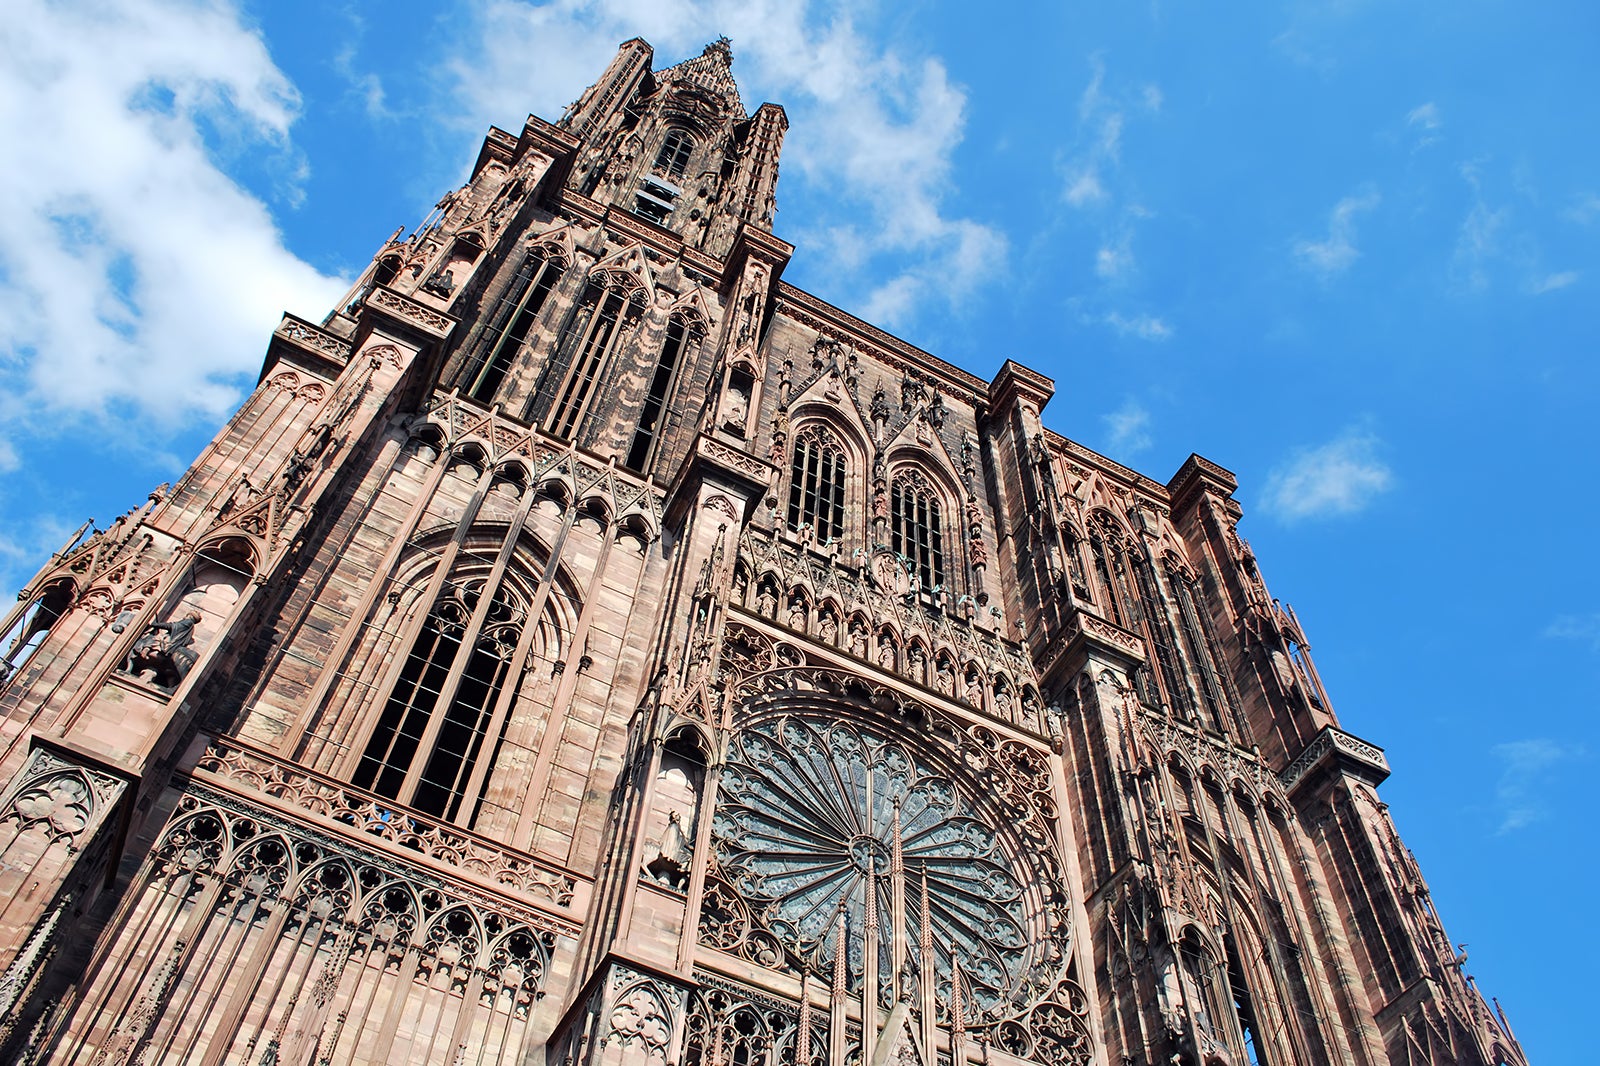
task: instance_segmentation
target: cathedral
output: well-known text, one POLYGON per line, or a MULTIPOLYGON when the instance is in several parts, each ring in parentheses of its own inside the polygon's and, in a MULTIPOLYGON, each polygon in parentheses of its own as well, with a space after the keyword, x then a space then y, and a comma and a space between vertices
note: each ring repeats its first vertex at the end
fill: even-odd
POLYGON ((663 69, 635 38, 559 121, 488 132, 470 175, 411 235, 384 243, 340 305, 316 322, 285 313, 250 397, 185 472, 104 530, 84 528, 30 580, 0 630, 0 1062, 36 1064, 694 1066, 1526 1066, 1506 1018, 1468 978, 1377 790, 1389 771, 1381 748, 1341 729, 1295 613, 1272 596, 1244 539, 1232 474, 1195 454, 1165 482, 1125 468, 1043 425, 1053 381, 1012 361, 987 382, 781 280, 794 248, 772 233, 785 110, 742 103, 726 39, 663 69))

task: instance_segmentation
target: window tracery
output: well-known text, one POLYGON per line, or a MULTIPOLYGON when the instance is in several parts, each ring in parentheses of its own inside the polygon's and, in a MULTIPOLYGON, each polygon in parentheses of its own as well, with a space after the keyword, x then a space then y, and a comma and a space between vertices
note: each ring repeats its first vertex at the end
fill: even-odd
MULTIPOLYGON (((891 913, 889 870, 897 821, 907 878, 914 886, 927 877, 935 970, 947 981, 953 958, 960 957, 972 1000, 980 1011, 999 1010, 1017 993, 1034 958, 1022 882, 997 835, 945 774, 938 772, 907 747, 860 725, 788 714, 759 722, 735 737, 724 769, 714 827, 721 869, 765 915, 772 934, 785 949, 805 954, 818 972, 829 972, 837 942, 829 932, 842 906, 846 914, 850 971, 858 976, 869 963, 883 974, 882 989, 890 988, 891 960, 888 937, 880 941, 878 960, 866 960, 863 933, 869 880, 881 915, 891 913)), ((906 939, 914 945, 920 938, 920 917, 911 912, 906 939)))
POLYGON ((649 464, 678 367, 690 359, 706 332, 702 322, 682 315, 674 315, 669 318, 665 342, 650 378, 648 388, 625 464, 630 469, 643 472, 649 464))
POLYGON ((687 165, 695 146, 694 138, 685 130, 677 126, 668 131, 654 163, 653 171, 666 177, 673 181, 681 181, 685 174, 687 165))
POLYGON ((643 289, 603 272, 591 277, 589 289, 563 333, 558 350, 565 359, 554 360, 544 371, 545 384, 539 392, 530 408, 548 404, 543 428, 559 438, 573 439, 602 380, 635 321, 642 312, 645 298, 643 289))
POLYGON ((518 353, 531 335, 550 293, 560 281, 565 268, 565 262, 547 248, 536 247, 528 252, 496 306, 488 327, 480 337, 475 350, 462 369, 456 382, 464 394, 479 402, 490 403, 507 375, 518 353))
POLYGON ((548 618, 530 627, 531 593, 518 570, 508 567, 496 581, 476 563, 449 577, 423 621, 354 770, 352 784, 421 811, 472 826, 483 807, 488 775, 504 740, 522 671, 530 657, 547 654, 544 646, 560 639, 548 618))
POLYGON ((818 543, 841 539, 844 529, 845 491, 847 468, 844 449, 824 425, 813 423, 796 432, 791 462, 789 500, 787 521, 790 532, 801 533, 809 528, 818 543))
POLYGON ((923 588, 930 589, 944 585, 946 578, 940 496, 922 472, 913 468, 896 472, 891 484, 891 547, 898 554, 907 559, 923 588))

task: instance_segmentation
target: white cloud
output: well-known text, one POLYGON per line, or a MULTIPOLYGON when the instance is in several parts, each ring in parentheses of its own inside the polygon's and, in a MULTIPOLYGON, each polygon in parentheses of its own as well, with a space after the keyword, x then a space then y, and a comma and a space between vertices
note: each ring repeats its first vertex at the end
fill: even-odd
POLYGON ((1152 443, 1149 412, 1134 399, 1130 398, 1118 409, 1101 418, 1108 428, 1108 449, 1122 455, 1132 455, 1149 448, 1152 443))
MULTIPOLYGON (((480 11, 478 29, 452 63, 458 99, 449 103, 451 117, 477 131, 490 121, 503 126, 530 110, 553 119, 603 70, 622 40, 639 35, 655 46, 657 66, 696 54, 705 43, 724 33, 733 41, 736 75, 747 108, 764 99, 783 103, 792 123, 784 145, 784 169, 831 193, 840 208, 834 217, 821 219, 806 237, 812 249, 853 248, 858 272, 889 274, 865 300, 889 325, 902 324, 934 299, 955 305, 976 286, 1004 268, 1008 242, 998 229, 951 212, 953 155, 964 134, 966 96, 938 59, 878 47, 856 32, 849 14, 781 0, 577 0, 537 7, 508 0, 491 0, 480 11)), ((862 279, 840 277, 841 290, 862 279)))
POLYGON ((1591 193, 1581 195, 1575 198, 1571 206, 1563 213, 1566 218, 1581 225, 1586 225, 1600 218, 1600 197, 1591 193))
POLYGON ((1262 507, 1283 522, 1290 523, 1309 518, 1323 518, 1356 513, 1368 506, 1372 500, 1390 488, 1393 482, 1392 470, 1376 455, 1381 444, 1376 435, 1353 427, 1325 445, 1300 451, 1268 474, 1263 492, 1262 507))
POLYGON ((1580 273, 1576 271, 1563 271, 1549 274, 1535 280, 1530 286, 1530 290, 1533 294, 1538 295, 1563 289, 1579 281, 1580 273))
POLYGON ((1174 334, 1172 328, 1160 318, 1145 313, 1126 315, 1118 311, 1111 311, 1101 320, 1121 335, 1135 337, 1143 340, 1160 341, 1168 339, 1174 334))
POLYGON ((1442 124, 1438 107, 1434 102, 1429 101, 1413 109, 1408 113, 1407 122, 1410 126, 1430 131, 1440 129, 1442 124))
POLYGON ((1592 651, 1600 652, 1600 614, 1583 615, 1564 615, 1558 618, 1545 629, 1543 635, 1550 638, 1576 640, 1589 644, 1592 651))
POLYGON ((141 0, 50 3, 15 0, 0 29, 0 137, 8 156, 0 175, 0 348, 0 384, 10 400, 0 414, 36 427, 65 414, 103 415, 110 411, 153 417, 169 427, 189 416, 217 417, 237 402, 241 374, 256 369, 270 328, 285 307, 315 314, 336 299, 341 287, 287 251, 266 207, 221 171, 208 153, 202 130, 223 131, 229 149, 291 155, 287 136, 299 103, 295 89, 273 63, 260 38, 225 1, 141 0))
POLYGON ((1441 114, 1436 102, 1428 101, 1412 109, 1407 115, 1407 128, 1414 137, 1413 150, 1425 148, 1441 141, 1440 131, 1443 126, 1441 114))
POLYGON ((1376 207, 1381 199, 1376 190, 1369 189, 1340 199, 1330 214, 1327 238, 1317 241, 1303 239, 1296 242, 1292 251, 1301 265, 1327 280, 1346 271, 1360 255, 1356 243, 1355 218, 1360 214, 1376 207))
POLYGON ((1096 255, 1095 272, 1101 279, 1112 280, 1125 276, 1134 269, 1135 263, 1133 255, 1126 239, 1105 245, 1098 249, 1096 255))
POLYGON ((1100 180, 1098 172, 1094 167, 1090 166, 1070 177, 1064 197, 1071 206, 1080 207, 1098 203, 1106 199, 1106 192, 1100 180))
POLYGON ((1548 807, 1540 791, 1552 767, 1571 758, 1582 757, 1583 749, 1569 749, 1547 738, 1530 738, 1499 744, 1492 747, 1492 753, 1502 761, 1502 770, 1495 787, 1495 798, 1499 822, 1496 835, 1503 835, 1537 822, 1548 814, 1548 807))

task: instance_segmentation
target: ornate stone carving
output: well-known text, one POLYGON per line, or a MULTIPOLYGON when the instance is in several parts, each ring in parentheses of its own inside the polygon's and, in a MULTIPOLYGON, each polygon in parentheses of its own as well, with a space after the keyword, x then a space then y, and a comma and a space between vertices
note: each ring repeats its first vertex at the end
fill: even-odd
POLYGON ((33 751, 12 785, 0 814, 0 826, 14 819, 18 833, 34 830, 44 831, 52 840, 65 840, 72 848, 78 846, 85 831, 98 823, 121 796, 126 787, 126 781, 110 774, 78 764, 49 749, 38 748, 33 751))
POLYGON ((478 875, 502 887, 565 908, 573 904, 575 880, 540 863, 534 857, 424 815, 395 807, 391 802, 335 780, 298 767, 236 740, 213 740, 197 764, 197 772, 270 795, 297 808, 478 875))
POLYGON ((1376 776, 1380 781, 1389 774, 1389 767, 1382 750, 1334 727, 1327 725, 1295 760, 1279 774, 1279 780, 1286 792, 1290 792, 1316 767, 1325 761, 1343 756, 1348 758, 1364 768, 1367 776, 1376 776))
POLYGON ((383 287, 375 287, 367 298, 368 305, 380 309, 417 326, 434 336, 442 338, 448 335, 456 320, 383 287))
POLYGON ((277 335, 313 351, 332 356, 342 361, 350 357, 351 345, 347 342, 312 325, 292 315, 286 314, 275 331, 277 335))

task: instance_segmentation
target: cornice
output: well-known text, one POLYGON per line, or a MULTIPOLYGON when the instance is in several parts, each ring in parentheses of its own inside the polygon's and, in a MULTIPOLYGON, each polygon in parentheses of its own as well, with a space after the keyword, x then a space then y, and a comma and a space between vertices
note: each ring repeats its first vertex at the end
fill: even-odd
POLYGON ((1144 493, 1151 502, 1166 506, 1171 503, 1167 487, 1157 481, 1120 464, 1053 430, 1045 429, 1047 444, 1064 457, 1093 467, 1101 473, 1121 482, 1126 488, 1144 493))
POLYGON ((830 331, 848 336, 862 345, 876 348, 875 358, 897 370, 914 369, 935 379, 946 394, 975 408, 988 397, 989 383, 858 318, 787 282, 778 284, 778 313, 811 328, 825 327, 830 331))
POLYGON ((1280 784, 1292 797, 1301 786, 1320 777, 1323 771, 1348 773, 1373 785, 1379 784, 1390 775, 1390 769, 1382 749, 1330 725, 1324 727, 1299 755, 1278 776, 1280 784))

